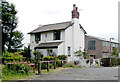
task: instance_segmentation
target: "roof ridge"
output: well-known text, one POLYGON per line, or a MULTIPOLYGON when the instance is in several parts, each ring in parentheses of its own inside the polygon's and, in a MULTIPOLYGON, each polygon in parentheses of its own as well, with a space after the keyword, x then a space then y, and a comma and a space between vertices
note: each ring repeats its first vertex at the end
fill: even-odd
POLYGON ((65 22, 56 23, 50 24, 41 25, 44 26, 53 25, 58 24, 67 23, 71 22, 72 23, 71 21, 67 21, 65 22))

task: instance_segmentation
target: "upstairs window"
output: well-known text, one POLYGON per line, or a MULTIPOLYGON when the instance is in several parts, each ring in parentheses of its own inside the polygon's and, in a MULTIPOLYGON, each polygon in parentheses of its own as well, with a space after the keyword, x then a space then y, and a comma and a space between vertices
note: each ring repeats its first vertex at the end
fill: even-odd
POLYGON ((56 30, 58 31, 54 31, 53 34, 53 39, 56 40, 60 40, 60 30, 56 30))
POLYGON ((95 50, 95 41, 88 41, 88 49, 91 50, 95 50))
POLYGON ((108 42, 103 42, 103 46, 106 47, 109 45, 108 42))
POLYGON ((35 36, 35 41, 40 41, 41 39, 41 34, 40 33, 36 33, 35 36))

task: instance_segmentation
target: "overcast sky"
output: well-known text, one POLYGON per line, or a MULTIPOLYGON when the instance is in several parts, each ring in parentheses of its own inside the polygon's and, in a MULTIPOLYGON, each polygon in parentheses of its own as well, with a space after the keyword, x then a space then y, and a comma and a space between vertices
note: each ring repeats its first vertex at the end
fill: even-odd
POLYGON ((16 10, 18 11, 17 15, 19 23, 18 24, 18 30, 24 33, 24 37, 23 44, 24 42, 27 46, 27 43, 30 43, 30 39, 29 34, 26 34, 36 28, 40 25, 42 25, 56 23, 68 21, 72 20, 71 19, 71 12, 73 8, 73 4, 76 4, 80 13, 80 15, 79 19, 80 23, 86 31, 88 35, 91 35, 99 37, 106 38, 108 41, 110 37, 114 37, 116 42, 118 39, 118 1, 120 1, 120 0, 6 0, 8 1, 16 6, 16 10))

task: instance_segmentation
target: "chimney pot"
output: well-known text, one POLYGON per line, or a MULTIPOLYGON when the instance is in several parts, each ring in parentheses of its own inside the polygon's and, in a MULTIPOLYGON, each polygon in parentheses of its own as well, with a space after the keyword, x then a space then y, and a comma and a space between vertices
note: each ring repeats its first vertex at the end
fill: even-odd
POLYGON ((76 7, 76 11, 78 11, 78 7, 76 7))

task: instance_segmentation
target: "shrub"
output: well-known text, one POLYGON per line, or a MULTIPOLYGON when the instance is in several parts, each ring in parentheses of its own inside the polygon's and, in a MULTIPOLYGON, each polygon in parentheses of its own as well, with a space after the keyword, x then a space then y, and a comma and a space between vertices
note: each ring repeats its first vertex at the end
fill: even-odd
POLYGON ((64 60, 68 57, 65 55, 59 55, 57 58, 61 60, 64 60))
POLYGON ((120 65, 120 58, 117 58, 118 65, 120 65))
POLYGON ((73 63, 70 63, 63 65, 64 68, 69 67, 75 68, 75 65, 71 64, 73 63))
POLYGON ((4 75, 17 74, 29 74, 30 70, 30 66, 29 68, 28 64, 9 64, 5 65, 2 69, 2 74, 4 75))
MULTIPOLYGON (((120 65, 120 58, 111 58, 112 67, 113 66, 115 66, 120 65)), ((110 66, 110 58, 104 58, 102 59, 103 63, 103 66, 107 67, 110 66)))
POLYGON ((36 59, 40 60, 43 56, 43 53, 40 51, 34 50, 33 53, 36 59))
POLYGON ((24 58, 21 54, 20 56, 20 52, 11 53, 7 52, 7 51, 6 49, 4 53, 3 51, 2 57, 2 61, 3 65, 5 63, 17 62, 21 62, 24 61, 25 57, 24 58))
POLYGON ((103 58, 103 60, 102 58, 103 66, 108 67, 110 64, 110 58, 103 58))
MULTIPOLYGON (((61 65, 61 61, 56 61, 56 67, 60 67, 61 65)), ((61 59, 57 59, 55 60, 59 60, 61 59)))
POLYGON ((112 64, 112 66, 117 66, 118 64, 117 58, 111 58, 112 64))
POLYGON ((48 61, 53 60, 53 57, 49 56, 46 56, 42 58, 42 61, 48 61))

